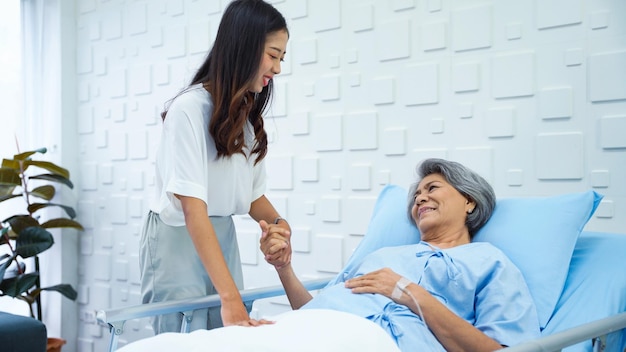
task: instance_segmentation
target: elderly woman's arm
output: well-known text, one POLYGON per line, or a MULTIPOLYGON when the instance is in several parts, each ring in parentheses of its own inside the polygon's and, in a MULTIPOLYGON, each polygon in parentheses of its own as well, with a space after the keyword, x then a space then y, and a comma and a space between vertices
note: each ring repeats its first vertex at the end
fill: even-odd
POLYGON ((429 328, 447 351, 494 351, 504 347, 496 341, 486 335, 451 311, 425 289, 415 283, 411 283, 405 288, 411 295, 404 292, 397 298, 393 294, 396 284, 402 277, 390 269, 386 268, 351 279, 346 282, 346 287, 351 289, 355 293, 376 293, 384 295, 399 303, 407 306, 416 314, 421 316, 429 328), (419 308, 415 303, 419 302, 419 308))
POLYGON ((295 273, 291 265, 291 257, 292 251, 290 243, 290 233, 286 233, 276 230, 276 227, 261 220, 260 225, 262 232, 260 243, 260 247, 265 256, 265 260, 270 264, 274 266, 278 274, 292 309, 298 309, 311 300, 312 296, 304 286, 295 273))

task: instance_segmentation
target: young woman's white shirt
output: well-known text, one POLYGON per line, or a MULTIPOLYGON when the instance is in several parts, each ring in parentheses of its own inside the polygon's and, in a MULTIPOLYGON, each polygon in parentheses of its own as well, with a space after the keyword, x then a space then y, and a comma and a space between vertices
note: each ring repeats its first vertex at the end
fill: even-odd
POLYGON ((206 203, 209 216, 227 216, 235 214, 245 214, 249 212, 251 202, 263 195, 265 191, 265 165, 263 160, 255 165, 256 154, 250 157, 250 150, 254 144, 254 133, 252 125, 247 120, 244 131, 245 145, 244 150, 245 156, 240 153, 218 160, 214 140, 207 130, 213 108, 209 93, 199 84, 192 86, 186 91, 174 99, 169 108, 163 124, 162 136, 156 154, 156 199, 150 209, 159 214, 162 221, 170 226, 185 226, 181 204, 174 194, 198 198, 206 203))

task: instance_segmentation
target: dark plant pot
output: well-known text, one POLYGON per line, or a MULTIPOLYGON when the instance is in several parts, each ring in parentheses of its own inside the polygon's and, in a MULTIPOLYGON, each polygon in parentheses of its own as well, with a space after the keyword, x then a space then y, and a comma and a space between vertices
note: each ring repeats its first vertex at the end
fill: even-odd
POLYGON ((65 339, 57 338, 48 338, 47 341, 47 347, 46 351, 49 352, 60 352, 63 345, 67 343, 65 339))

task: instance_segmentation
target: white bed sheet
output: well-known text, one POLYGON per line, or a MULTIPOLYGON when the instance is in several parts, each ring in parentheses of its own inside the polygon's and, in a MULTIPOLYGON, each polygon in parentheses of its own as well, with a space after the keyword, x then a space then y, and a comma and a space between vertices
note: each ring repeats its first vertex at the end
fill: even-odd
POLYGON ((185 351, 189 352, 210 351, 247 352, 251 351, 260 352, 270 351, 274 352, 301 351, 350 352, 377 351, 396 352, 400 351, 395 342, 382 328, 370 321, 352 314, 326 309, 307 309, 290 311, 268 319, 276 322, 274 324, 257 327, 247 327, 233 326, 210 330, 197 330, 187 334, 177 333, 165 333, 130 343, 117 350, 120 352, 139 352, 147 351, 156 352, 185 351))

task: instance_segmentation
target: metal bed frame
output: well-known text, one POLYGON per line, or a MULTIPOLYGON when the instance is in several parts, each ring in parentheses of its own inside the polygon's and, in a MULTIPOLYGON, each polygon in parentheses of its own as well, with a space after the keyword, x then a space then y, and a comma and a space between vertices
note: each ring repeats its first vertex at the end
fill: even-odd
MULTIPOLYGON (((96 319, 99 324, 109 327, 111 333, 108 351, 112 352, 117 350, 119 336, 123 334, 125 322, 129 320, 137 319, 173 313, 183 313, 183 320, 180 333, 189 333, 189 325, 193 317, 192 313, 194 310, 219 306, 221 302, 218 295, 211 295, 209 296, 193 299, 178 300, 146 304, 131 306, 127 307, 96 311, 96 319)), ((284 288, 280 285, 267 287, 242 290, 241 295, 245 304, 251 306, 255 300, 272 297, 280 296, 285 294, 284 288)), ((303 282, 304 286, 310 291, 321 289, 330 281, 330 278, 323 278, 319 279, 314 279, 303 282)))
MULTIPOLYGON (((188 333, 193 311, 197 309, 216 307, 220 305, 220 300, 218 294, 194 299, 190 299, 146 304, 114 309, 96 311, 96 319, 99 324, 109 327, 111 333, 108 352, 117 351, 118 339, 123 334, 125 321, 172 313, 183 313, 183 322, 181 328, 181 333, 188 333)), ((626 311, 618 314, 591 322, 514 346, 503 349, 502 352, 544 352, 561 351, 563 348, 592 339, 593 352, 602 352, 606 346, 606 336, 610 333, 621 330, 626 328, 626 311)), ((251 305, 255 300, 284 295, 285 291, 281 285, 270 287, 242 290, 241 295, 244 302, 251 305)), ((304 285, 310 291, 321 289, 330 281, 329 277, 304 281, 304 285)))

